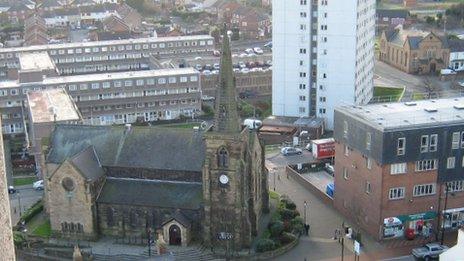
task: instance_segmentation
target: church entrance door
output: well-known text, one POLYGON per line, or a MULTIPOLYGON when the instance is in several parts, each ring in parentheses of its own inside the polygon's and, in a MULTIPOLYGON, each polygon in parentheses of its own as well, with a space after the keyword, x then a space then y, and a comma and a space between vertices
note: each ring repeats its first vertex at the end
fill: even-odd
POLYGON ((181 237, 181 232, 180 228, 176 225, 171 225, 169 229, 169 244, 172 245, 181 245, 182 238, 181 237))

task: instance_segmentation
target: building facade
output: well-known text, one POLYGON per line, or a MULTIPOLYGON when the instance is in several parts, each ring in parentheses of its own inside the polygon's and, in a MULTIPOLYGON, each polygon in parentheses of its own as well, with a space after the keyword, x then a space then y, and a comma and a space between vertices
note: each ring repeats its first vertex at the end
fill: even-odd
POLYGON ((277 116, 289 116, 296 117, 316 115, 326 119, 326 125, 330 130, 333 126, 333 111, 335 106, 341 102, 357 104, 366 104, 372 96, 373 80, 374 47, 375 27, 375 1, 297 1, 274 1, 273 7, 273 114, 277 116))
POLYGON ((409 233, 424 237, 435 236, 444 229, 456 229, 464 223, 464 177, 463 173, 464 159, 462 151, 464 147, 464 122, 461 118, 463 98, 452 99, 432 100, 416 102, 370 105, 359 107, 344 106, 336 109, 334 135, 336 139, 335 184, 334 206, 342 213, 376 239, 400 238, 409 233))
POLYGON ((439 36, 432 32, 415 31, 403 30, 401 26, 392 30, 384 31, 381 36, 380 43, 380 54, 379 59, 388 64, 407 73, 416 74, 430 74, 437 73, 442 69, 447 68, 449 64, 450 54, 450 50, 447 37, 439 36))

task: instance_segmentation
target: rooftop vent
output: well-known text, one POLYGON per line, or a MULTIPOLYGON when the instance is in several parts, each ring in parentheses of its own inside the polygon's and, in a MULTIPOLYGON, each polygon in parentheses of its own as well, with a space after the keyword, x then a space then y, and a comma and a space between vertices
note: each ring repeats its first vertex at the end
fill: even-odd
POLYGON ((464 104, 458 104, 453 106, 455 107, 454 108, 458 110, 460 110, 464 109, 464 104))
POLYGON ((425 111, 430 113, 435 112, 437 112, 437 108, 433 107, 428 107, 423 109, 425 110, 425 111))
POLYGON ((405 102, 405 105, 408 106, 415 106, 418 104, 415 102, 405 102))

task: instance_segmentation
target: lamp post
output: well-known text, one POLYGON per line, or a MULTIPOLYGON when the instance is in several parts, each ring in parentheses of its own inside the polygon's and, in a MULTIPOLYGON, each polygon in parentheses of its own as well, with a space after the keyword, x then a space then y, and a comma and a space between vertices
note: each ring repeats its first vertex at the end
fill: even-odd
POLYGON ((304 223, 306 227, 306 219, 307 213, 306 215, 307 203, 305 199, 304 204, 304 223))
POLYGON ((273 183, 274 187, 273 185, 273 190, 276 191, 276 176, 277 172, 275 171, 274 170, 273 177, 273 181, 274 185, 273 183))
POLYGON ((20 219, 22 215, 21 204, 21 198, 19 188, 17 191, 18 204, 19 212, 19 217, 20 219))
POLYGON ((151 246, 152 242, 151 233, 151 228, 148 228, 147 232, 148 240, 147 239, 148 243, 148 254, 150 258, 151 256, 151 246))
POLYGON ((441 238, 441 243, 443 246, 444 241, 445 227, 445 212, 447 208, 448 197, 449 191, 449 185, 450 184, 446 183, 445 192, 445 197, 444 208, 442 212, 442 216, 441 221, 442 219, 441 238))

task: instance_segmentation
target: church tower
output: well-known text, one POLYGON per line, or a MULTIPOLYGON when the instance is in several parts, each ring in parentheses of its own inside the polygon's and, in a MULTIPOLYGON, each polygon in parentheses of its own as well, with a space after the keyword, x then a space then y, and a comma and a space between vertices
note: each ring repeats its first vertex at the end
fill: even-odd
POLYGON ((213 130, 205 134, 206 156, 203 172, 204 217, 203 224, 204 244, 214 248, 214 250, 229 255, 236 251, 250 247, 253 237, 256 233, 257 221, 260 215, 263 204, 255 204, 255 200, 261 200, 261 190, 265 185, 264 171, 263 150, 255 133, 241 127, 238 111, 236 89, 227 29, 224 28, 220 75, 219 75, 215 105, 215 120, 213 130), (253 163, 254 157, 260 157, 253 163), (254 168, 254 164, 260 165, 254 168))

